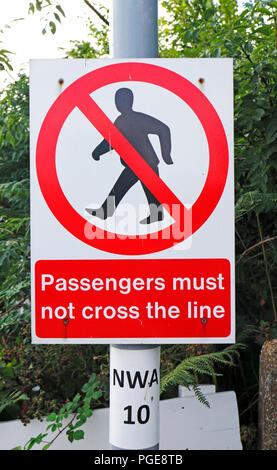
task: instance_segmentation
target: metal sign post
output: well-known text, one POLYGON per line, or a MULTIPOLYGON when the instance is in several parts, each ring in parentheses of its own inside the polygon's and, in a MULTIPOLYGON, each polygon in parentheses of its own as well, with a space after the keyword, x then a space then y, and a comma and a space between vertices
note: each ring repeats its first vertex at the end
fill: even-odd
MULTIPOLYGON (((148 345, 110 345, 110 444, 112 449, 159 449, 159 385, 160 347, 148 345)), ((111 53, 112 58, 145 58, 158 57, 158 9, 157 0, 113 0, 112 20, 111 53)))

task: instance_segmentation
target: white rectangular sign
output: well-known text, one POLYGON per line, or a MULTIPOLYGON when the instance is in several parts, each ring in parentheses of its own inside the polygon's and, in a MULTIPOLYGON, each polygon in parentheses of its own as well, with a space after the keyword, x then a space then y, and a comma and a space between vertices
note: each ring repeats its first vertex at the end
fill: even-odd
POLYGON ((234 225, 233 136, 233 79, 231 59, 84 59, 64 60, 31 60, 31 191, 32 339, 34 343, 230 343, 235 341, 234 225))

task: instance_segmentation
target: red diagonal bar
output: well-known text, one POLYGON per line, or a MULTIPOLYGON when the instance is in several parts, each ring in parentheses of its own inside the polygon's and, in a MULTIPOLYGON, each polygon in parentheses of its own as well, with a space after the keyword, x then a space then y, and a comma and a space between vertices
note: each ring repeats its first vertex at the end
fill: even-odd
POLYGON ((89 95, 83 95, 78 98, 78 107, 81 111, 105 139, 110 143, 112 147, 152 193, 162 205, 166 205, 166 209, 172 214, 173 205, 179 205, 183 210, 184 214, 187 210, 183 204, 163 181, 152 169, 130 143, 89 95))

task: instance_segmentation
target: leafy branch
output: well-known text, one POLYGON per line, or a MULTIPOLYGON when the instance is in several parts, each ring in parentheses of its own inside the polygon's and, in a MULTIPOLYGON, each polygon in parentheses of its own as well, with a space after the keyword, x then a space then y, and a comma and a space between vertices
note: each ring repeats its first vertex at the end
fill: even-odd
MULTIPOLYGON (((50 29, 51 34, 55 34, 57 29, 57 24, 62 22, 62 17, 67 17, 65 12, 60 4, 51 0, 37 0, 29 3, 29 13, 33 13, 33 14, 37 11, 41 12, 46 9, 48 11, 44 17, 45 26, 42 31, 42 34, 46 34, 47 30, 50 29)), ((86 5, 105 23, 105 25, 109 26, 109 22, 101 13, 92 3, 92 2, 87 0, 83 0, 86 5)))
POLYGON ((55 34, 56 30, 56 22, 61 23, 61 17, 65 17, 66 16, 64 11, 60 4, 56 3, 55 2, 54 6, 50 0, 37 0, 34 2, 30 2, 29 5, 29 13, 33 13, 34 14, 36 10, 40 12, 44 9, 48 9, 50 7, 54 8, 54 12, 53 10, 51 11, 52 15, 49 20, 45 19, 49 16, 49 11, 44 18, 45 23, 46 23, 42 31, 42 34, 46 34, 47 30, 48 26, 49 27, 52 34, 55 34), (47 23, 48 20, 48 25, 47 23))

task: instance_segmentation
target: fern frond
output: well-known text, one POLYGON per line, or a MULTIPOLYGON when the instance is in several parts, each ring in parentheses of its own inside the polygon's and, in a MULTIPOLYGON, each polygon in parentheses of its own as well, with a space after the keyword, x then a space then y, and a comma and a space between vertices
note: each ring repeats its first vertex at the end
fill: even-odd
POLYGON ((160 393, 164 392, 169 385, 181 385, 187 388, 193 388, 196 396, 203 403, 207 404, 204 396, 201 392, 196 382, 194 374, 213 376, 220 376, 222 374, 215 371, 215 366, 219 365, 230 366, 235 366, 234 358, 239 356, 239 349, 245 348, 244 344, 239 343, 237 344, 228 346, 223 350, 201 355, 202 356, 193 356, 185 359, 172 371, 162 377, 160 387, 160 393))
POLYGON ((253 211, 261 211, 268 212, 276 207, 277 199, 277 193, 269 193, 265 194, 256 190, 254 191, 250 191, 241 195, 236 203, 235 208, 235 216, 236 222, 242 217, 247 214, 253 211))
POLYGON ((28 400, 28 396, 25 394, 19 391, 10 392, 8 391, 1 391, 0 394, 0 413, 6 408, 11 405, 14 404, 18 401, 23 400, 28 400))
POLYGON ((196 397, 200 402, 202 404, 210 408, 210 405, 208 401, 202 392, 199 386, 197 385, 193 385, 192 388, 196 397))

